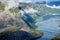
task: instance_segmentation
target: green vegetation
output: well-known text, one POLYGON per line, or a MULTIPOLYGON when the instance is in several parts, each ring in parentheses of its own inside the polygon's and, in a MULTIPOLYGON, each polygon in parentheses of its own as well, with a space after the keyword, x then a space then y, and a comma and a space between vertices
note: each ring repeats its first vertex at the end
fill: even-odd
POLYGON ((43 32, 39 30, 34 29, 30 29, 30 32, 37 35, 41 35, 42 37, 43 33, 43 32))
POLYGON ((4 11, 5 7, 5 4, 0 4, 0 10, 4 11))
POLYGON ((17 22, 16 25, 16 27, 19 27, 20 26, 17 22))
POLYGON ((13 13, 13 9, 9 9, 10 12, 13 13))
POLYGON ((16 14, 17 13, 20 11, 17 9, 14 10, 16 14))
POLYGON ((58 27, 60 28, 60 24, 58 27))
POLYGON ((39 17, 35 20, 37 21, 41 20, 41 17, 39 17))
POLYGON ((60 29, 60 25, 58 25, 58 29, 60 29))
POLYGON ((53 40, 60 40, 60 34, 55 37, 51 39, 53 40))
POLYGON ((16 12, 14 13, 17 13, 20 11, 16 8, 15 9, 13 8, 12 8, 8 10, 12 13, 16 12))
POLYGON ((30 29, 31 28, 32 29, 36 29, 37 27, 34 23, 29 25, 31 25, 30 29))
POLYGON ((40 16, 34 16, 36 17, 32 17, 37 21, 41 19, 40 16))

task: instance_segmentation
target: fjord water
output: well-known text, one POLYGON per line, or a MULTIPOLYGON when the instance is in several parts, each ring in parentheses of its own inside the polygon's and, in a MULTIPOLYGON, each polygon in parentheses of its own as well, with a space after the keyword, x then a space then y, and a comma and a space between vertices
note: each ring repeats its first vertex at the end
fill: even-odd
POLYGON ((58 27, 60 24, 60 15, 52 15, 50 16, 48 15, 43 17, 43 21, 39 21, 35 24, 38 26, 37 30, 40 30, 45 34, 42 36, 43 37, 37 40, 50 40, 57 35, 60 34, 60 29, 58 29, 58 27))
POLYGON ((51 6, 53 5, 60 6, 60 1, 52 1, 47 4, 51 6))

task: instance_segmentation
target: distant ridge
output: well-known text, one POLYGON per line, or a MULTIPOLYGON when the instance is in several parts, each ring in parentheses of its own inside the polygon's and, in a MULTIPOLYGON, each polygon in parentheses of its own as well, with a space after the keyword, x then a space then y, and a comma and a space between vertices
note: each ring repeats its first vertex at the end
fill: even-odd
POLYGON ((53 5, 60 6, 60 1, 52 1, 47 4, 51 6, 53 5))
POLYGON ((51 6, 56 5, 56 6, 60 6, 60 1, 51 1, 49 2, 43 1, 41 2, 34 2, 37 4, 47 4, 51 6))
POLYGON ((34 2, 37 4, 46 4, 46 1, 41 1, 43 2, 34 2))

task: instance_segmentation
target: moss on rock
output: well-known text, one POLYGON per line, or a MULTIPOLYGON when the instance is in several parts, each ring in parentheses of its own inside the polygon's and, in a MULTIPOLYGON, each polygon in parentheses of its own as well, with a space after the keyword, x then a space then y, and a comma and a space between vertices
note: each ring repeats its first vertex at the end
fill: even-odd
POLYGON ((39 30, 34 29, 30 29, 30 32, 38 36, 42 36, 43 34, 43 32, 39 30))
POLYGON ((60 40, 60 34, 55 37, 51 39, 53 40, 60 40))
POLYGON ((18 13, 20 11, 16 8, 12 8, 8 10, 12 13, 16 12, 14 13, 18 13))
POLYGON ((5 7, 5 4, 0 4, 0 10, 4 11, 5 7))

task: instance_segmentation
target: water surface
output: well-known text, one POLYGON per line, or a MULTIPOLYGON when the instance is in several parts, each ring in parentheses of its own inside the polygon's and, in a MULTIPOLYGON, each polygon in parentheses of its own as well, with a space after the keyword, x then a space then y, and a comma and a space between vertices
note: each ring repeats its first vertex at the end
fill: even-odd
POLYGON ((43 21, 40 21, 35 24, 38 26, 37 30, 40 30, 45 34, 42 36, 43 37, 38 40, 50 40, 57 35, 60 34, 60 29, 58 29, 58 27, 60 24, 60 17, 59 19, 60 15, 52 15, 49 17, 48 15, 43 17, 43 21))

